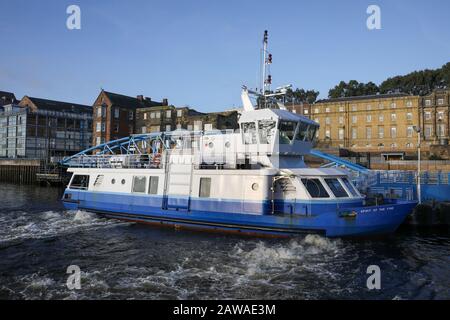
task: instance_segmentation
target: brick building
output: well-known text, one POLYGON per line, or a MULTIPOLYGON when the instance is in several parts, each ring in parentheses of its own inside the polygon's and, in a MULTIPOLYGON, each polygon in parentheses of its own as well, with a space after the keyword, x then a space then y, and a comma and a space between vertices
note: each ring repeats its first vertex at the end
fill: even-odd
POLYGON ((161 102, 152 101, 150 98, 139 95, 136 97, 132 97, 102 90, 93 105, 93 145, 96 145, 113 140, 128 136, 136 132, 136 112, 142 108, 165 107, 169 104, 166 98, 161 102))
MULTIPOLYGON (((4 106, 5 105, 13 104, 17 102, 16 98, 14 94, 14 93, 4 91, 0 91, 0 107, 4 106)), ((1 108, 0 110, 1 112, 1 108)))
POLYGON ((306 117, 311 118, 311 106, 309 103, 305 102, 300 102, 302 103, 286 103, 285 106, 288 110, 299 115, 305 116, 306 117))

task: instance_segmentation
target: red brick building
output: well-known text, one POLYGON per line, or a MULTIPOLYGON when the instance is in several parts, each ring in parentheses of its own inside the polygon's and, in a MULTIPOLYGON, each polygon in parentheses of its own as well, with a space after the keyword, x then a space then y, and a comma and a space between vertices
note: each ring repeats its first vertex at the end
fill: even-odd
POLYGON ((169 105, 166 98, 161 102, 152 101, 151 98, 145 97, 141 95, 134 97, 109 92, 102 90, 93 105, 93 145, 97 145, 106 142, 128 136, 136 132, 135 124, 136 122, 136 111, 141 108, 149 108, 169 105))

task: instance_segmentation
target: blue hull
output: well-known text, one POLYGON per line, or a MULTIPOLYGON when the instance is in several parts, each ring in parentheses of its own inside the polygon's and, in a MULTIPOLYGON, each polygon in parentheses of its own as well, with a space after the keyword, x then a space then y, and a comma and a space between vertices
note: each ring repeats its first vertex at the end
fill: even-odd
POLYGON ((248 202, 226 201, 219 199, 177 199, 171 199, 171 206, 168 206, 167 199, 155 196, 144 195, 66 190, 63 200, 66 209, 82 209, 103 214, 108 217, 153 224, 164 224, 190 228, 216 230, 253 234, 283 236, 287 236, 310 232, 321 233, 329 237, 362 236, 393 233, 411 212, 416 205, 415 201, 396 201, 385 205, 369 207, 363 207, 360 202, 323 203, 317 202, 292 203, 286 202, 276 204, 275 209, 290 213, 281 213, 271 214, 271 202, 248 202))

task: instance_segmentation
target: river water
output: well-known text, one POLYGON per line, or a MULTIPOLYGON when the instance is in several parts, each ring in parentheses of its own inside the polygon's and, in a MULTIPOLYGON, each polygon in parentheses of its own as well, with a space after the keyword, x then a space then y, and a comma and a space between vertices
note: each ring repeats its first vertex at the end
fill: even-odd
POLYGON ((394 235, 380 239, 361 240, 329 239, 314 234, 292 239, 264 239, 159 228, 106 219, 85 211, 65 211, 60 202, 62 189, 0 184, 0 299, 269 299, 450 299, 450 230, 421 231, 403 227, 394 235), (69 265, 77 265, 81 270, 81 290, 69 290, 66 285, 68 276, 66 272, 69 265), (369 290, 366 285, 369 265, 379 265, 381 273, 381 289, 369 290))

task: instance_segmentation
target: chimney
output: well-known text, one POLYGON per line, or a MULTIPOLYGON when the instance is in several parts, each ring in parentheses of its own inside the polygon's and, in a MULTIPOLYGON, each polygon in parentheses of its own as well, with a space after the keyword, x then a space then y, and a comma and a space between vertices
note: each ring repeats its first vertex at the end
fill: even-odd
POLYGON ((168 106, 168 99, 166 98, 164 98, 162 102, 163 106, 168 106))
POLYGON ((143 101, 144 100, 144 96, 142 95, 137 95, 137 99, 140 101, 143 101))

